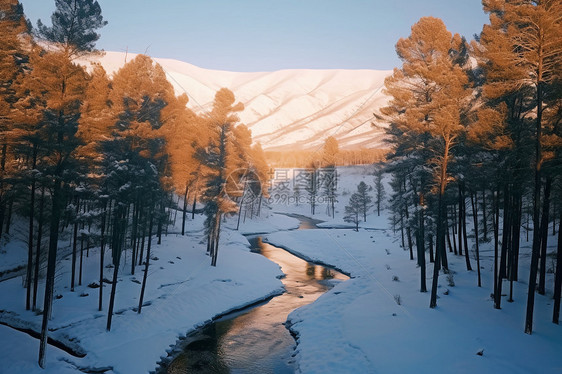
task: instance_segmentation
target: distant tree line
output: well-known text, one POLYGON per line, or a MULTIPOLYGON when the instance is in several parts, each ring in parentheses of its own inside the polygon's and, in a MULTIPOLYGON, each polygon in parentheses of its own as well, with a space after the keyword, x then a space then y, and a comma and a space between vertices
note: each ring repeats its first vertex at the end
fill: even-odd
POLYGON ((476 259, 477 285, 481 286, 479 243, 492 241, 494 250, 494 308, 501 308, 504 282, 509 282, 508 300, 513 302, 513 285, 519 278, 520 241, 523 227, 532 235, 532 243, 525 332, 532 333, 535 292, 544 295, 548 266, 547 240, 550 230, 559 237, 555 269, 553 322, 558 324, 562 278, 562 253, 560 234, 562 212, 562 3, 556 0, 530 1, 483 0, 484 10, 491 18, 472 45, 461 37, 450 33, 439 18, 421 18, 411 29, 411 35, 398 41, 395 49, 403 63, 385 82, 386 92, 390 97, 389 105, 381 110, 377 117, 390 123, 387 133, 392 146, 386 171, 392 174, 390 203, 395 227, 400 231, 403 247, 409 249, 412 260, 416 251, 420 271, 420 291, 426 292, 426 251, 434 266, 429 307, 437 306, 437 279, 440 271, 449 272, 448 252, 464 257, 467 270, 472 270, 476 259), (474 247, 469 247, 467 237, 474 235, 474 247), (473 229, 467 233, 467 222, 473 229))
MULTIPOLYGON (((268 163, 273 167, 284 168, 307 167, 314 162, 320 162, 323 154, 317 150, 272 151, 267 150, 265 153, 268 163)), ((367 165, 377 163, 385 160, 388 149, 380 149, 361 148, 357 149, 339 149, 334 161, 334 165, 338 166, 367 165)))

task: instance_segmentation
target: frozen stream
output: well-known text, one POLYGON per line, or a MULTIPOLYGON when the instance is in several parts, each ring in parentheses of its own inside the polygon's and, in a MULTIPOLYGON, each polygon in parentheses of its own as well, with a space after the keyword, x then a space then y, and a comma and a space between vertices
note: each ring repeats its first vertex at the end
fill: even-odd
MULTIPOLYGON (((289 313, 300 307, 311 303, 324 293, 333 287, 336 282, 348 279, 344 274, 323 266, 310 263, 295 256, 282 249, 263 242, 260 236, 249 238, 253 251, 261 254, 280 265, 285 277, 282 279, 286 292, 265 302, 225 316, 193 332, 179 342, 171 357, 158 368, 157 373, 294 373, 292 358, 295 341, 284 324, 289 313)), ((297 217, 302 220, 300 229, 315 228, 315 221, 297 217)))

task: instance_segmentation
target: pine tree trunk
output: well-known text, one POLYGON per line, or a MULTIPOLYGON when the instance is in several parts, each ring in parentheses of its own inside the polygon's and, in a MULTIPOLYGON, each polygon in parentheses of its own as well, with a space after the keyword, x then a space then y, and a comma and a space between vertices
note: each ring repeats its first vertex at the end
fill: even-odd
POLYGON ((541 295, 545 295, 546 271, 547 250, 548 230, 549 219, 550 195, 552 181, 552 177, 547 177, 545 182, 543 206, 541 226, 541 241, 540 264, 539 281, 538 288, 537 292, 541 295))
POLYGON ((114 260, 114 267, 112 283, 111 291, 110 296, 110 300, 108 310, 108 314, 107 321, 106 330, 109 331, 111 330, 113 310, 114 308, 115 299, 116 287, 118 280, 118 274, 120 263, 120 259, 118 258, 114 260))
POLYGON ((2 145, 2 149, 0 161, 0 240, 2 237, 4 225, 5 213, 6 205, 6 201, 4 193, 4 183, 5 167, 7 155, 7 144, 5 141, 2 145))
POLYGON ((188 185, 186 182, 186 187, 184 195, 184 200, 182 212, 182 228, 181 235, 184 236, 185 234, 185 228, 187 211, 188 199, 188 185))
POLYGON ((499 187, 495 194, 494 203, 494 309, 501 309, 501 293, 499 290, 499 286, 498 282, 499 278, 499 263, 498 265, 499 257, 499 187))
MULTIPOLYGON (((446 236, 447 218, 447 214, 445 202, 443 201, 442 212, 443 217, 441 218, 443 227, 442 230, 443 231, 441 241, 442 239, 442 243, 440 247, 442 252, 440 254, 440 264, 444 269, 445 272, 448 272, 448 263, 446 247, 446 236)), ((443 194, 442 199, 444 200, 444 191, 443 194)))
POLYGON ((212 250, 211 262, 211 266, 216 267, 218 254, 220 235, 221 216, 220 212, 217 212, 215 217, 215 221, 214 225, 215 229, 215 236, 213 244, 214 244, 212 250))
POLYGON ((48 322, 51 314, 53 297, 56 266, 56 260, 58 245, 59 229, 59 225, 62 206, 62 181, 56 177, 53 190, 52 201, 52 210, 50 226, 49 250, 48 255, 46 280, 43 312, 38 363, 40 367, 45 368, 46 351, 48 335, 48 322))
POLYGON ((443 194, 444 188, 442 185, 438 199, 437 241, 436 245, 435 258, 433 272, 432 284, 430 300, 430 308, 434 308, 436 307, 438 280, 439 275, 440 265, 442 261, 441 257, 444 252, 445 254, 445 243, 443 221, 444 209, 443 194))
POLYGON ((517 281, 518 279, 518 269, 520 245, 521 224, 522 220, 522 199, 521 192, 517 191, 514 197, 514 203, 516 204, 514 207, 514 216, 512 219, 513 222, 512 227, 512 242, 511 246, 513 257, 512 262, 512 266, 510 270, 510 282, 517 281))
MULTIPOLYGON (((462 231, 463 213, 463 207, 462 190, 462 186, 460 182, 458 185, 458 240, 458 253, 461 257, 463 255, 462 242, 462 237, 463 229, 462 231)), ((467 271, 468 269, 468 264, 467 266, 467 271)))
POLYGON ((411 229, 409 225, 406 228, 407 237, 408 243, 408 247, 410 260, 414 260, 413 249, 413 244, 412 240, 411 229))
POLYGON ((421 203, 421 208, 419 212, 419 231, 416 236, 417 240, 417 251, 418 263, 420 267, 420 292, 427 293, 426 278, 426 274, 425 251, 425 225, 424 227, 425 220, 424 216, 423 195, 420 197, 421 203))
POLYGON ((196 206, 197 200, 197 195, 198 194, 194 193, 194 198, 192 208, 192 220, 194 219, 195 215, 196 206))
POLYGON ((430 234, 429 237, 429 251, 430 263, 433 263, 434 261, 434 253, 433 249, 434 245, 433 238, 434 237, 433 234, 430 234))
MULTIPOLYGON (((138 265, 142 265, 142 261, 144 254, 145 241, 146 233, 147 219, 145 210, 143 210, 142 219, 143 224, 142 229, 142 234, 140 250, 139 257, 138 255, 139 260, 138 265)), ((150 211, 149 214, 153 214, 150 211)))
POLYGON ((533 211, 533 238, 530 269, 528 287, 528 296, 526 312, 525 327, 524 331, 528 334, 532 334, 533 326, 533 320, 534 304, 539 257, 541 236, 540 229, 540 207, 541 185, 541 173, 542 153, 541 144, 543 101, 543 88, 540 80, 537 85, 536 137, 535 142, 535 179, 534 188, 533 211))
MULTIPOLYGON (((149 224, 148 235, 147 252, 144 272, 143 277, 139 302, 138 310, 138 314, 140 314, 142 308, 144 297, 145 290, 147 279, 149 267, 150 258, 151 250, 152 228, 153 224, 153 214, 151 214, 149 224)), ((154 210, 154 206, 153 204, 151 210, 154 210)))
POLYGON ((412 241, 411 228, 409 222, 409 212, 406 206, 404 209, 406 220, 408 223, 406 227, 406 234, 410 259, 411 260, 415 259, 414 258, 413 253, 413 245, 412 241))
POLYGON ((449 252, 452 253, 453 253, 453 249, 450 236, 450 230, 448 222, 446 225, 446 231, 447 247, 449 248, 449 252))
POLYGON ((241 218, 242 208, 244 203, 244 199, 246 194, 247 186, 246 182, 245 184, 242 197, 241 198, 239 209, 238 213, 237 224, 236 230, 239 230, 239 227, 241 218))
POLYGON ((100 254, 100 261, 99 284, 99 297, 98 310, 102 312, 103 304, 103 298, 104 276, 104 266, 105 244, 105 231, 107 212, 106 207, 107 209, 107 203, 104 205, 100 228, 101 233, 100 254))
POLYGON ((482 191, 482 202, 483 228, 483 239, 486 243, 488 240, 488 227, 486 205, 486 192, 484 188, 482 191))
POLYGON ((400 222, 401 240, 402 247, 405 251, 406 250, 405 241, 404 227, 403 220, 403 215, 401 211, 400 222))
POLYGON ((559 322, 560 309, 562 288, 562 209, 560 212, 558 234, 557 253, 556 268, 554 290, 554 296, 553 323, 558 324, 559 322))
POLYGON ((482 287, 481 280, 480 257, 479 250, 479 243, 478 228, 477 205, 477 200, 475 203, 474 198, 475 193, 471 193, 471 201, 473 214, 474 228, 475 237, 476 253, 477 269, 478 287, 482 287))
POLYGON ((72 257, 71 276, 71 283, 70 292, 74 292, 76 275, 76 271, 77 249, 77 238, 78 224, 77 220, 80 202, 77 196, 75 200, 76 206, 76 220, 74 224, 73 233, 72 257))
MULTIPOLYGON (((32 279, 33 255, 33 238, 34 220, 35 198, 36 182, 35 177, 36 176, 32 175, 31 189, 30 196, 30 211, 28 235, 28 256, 27 271, 26 278, 27 276, 26 305, 26 310, 31 310, 31 291, 33 282, 32 279)), ((36 166, 37 154, 37 147, 35 144, 33 147, 32 166, 32 174, 36 166)), ((35 283, 37 283, 38 279, 35 279, 35 283)))
POLYGON ((35 258, 34 279, 35 279, 33 293, 33 297, 32 310, 36 310, 36 305, 38 289, 39 276, 39 272, 41 257, 42 234, 43 229, 44 211, 45 192, 45 188, 43 185, 41 191, 41 196, 39 208, 39 218, 37 234, 36 254, 35 258))
POLYGON ((458 229, 462 230, 463 236, 464 252, 465 256, 465 260, 467 271, 473 271, 471 264, 469 255, 467 235, 466 224, 466 211, 465 190, 465 186, 463 181, 460 188, 460 210, 462 210, 462 226, 458 229))
MULTIPOLYGON (((257 212, 257 216, 260 217, 261 213, 261 207, 262 203, 263 195, 264 194, 260 193, 258 205, 257 212)), ((297 200, 298 202, 298 197, 297 200)))
POLYGON ((9 235, 10 233, 11 224, 12 220, 13 207, 14 201, 14 197, 10 198, 8 208, 8 213, 6 223, 6 228, 5 233, 9 235))
MULTIPOLYGON (((454 209, 454 205, 451 210, 452 211, 453 221, 451 226, 452 230, 451 231, 452 241, 450 237, 448 239, 453 248, 454 255, 458 255, 456 240, 455 239, 457 223, 457 216, 455 208, 454 209)), ((449 237, 449 232, 448 235, 449 237)))
POLYGON ((126 228, 124 223, 126 215, 126 208, 117 205, 115 208, 113 228, 112 239, 112 257, 114 268, 108 313, 106 329, 107 331, 111 330, 112 319, 115 300, 116 288, 118 280, 118 274, 124 241, 125 231, 126 228))
POLYGON ((158 230, 157 232, 158 240, 157 244, 159 245, 161 244, 163 227, 163 222, 165 215, 165 208, 163 202, 164 201, 160 201, 160 216, 158 222, 158 230))
POLYGON ((137 250, 138 231, 139 213, 140 199, 136 197, 133 207, 133 220, 131 234, 131 275, 135 275, 135 269, 138 255, 137 250))
POLYGON ((511 198, 508 185, 506 184, 504 187, 504 200, 503 219, 502 242, 500 256, 497 291, 498 292, 497 305, 497 309, 501 309, 501 300, 503 285, 503 279, 505 279, 507 274, 506 268, 507 264, 507 257, 509 242, 509 233, 511 225, 511 211, 509 202, 511 198))
POLYGON ((79 269, 79 273, 78 284, 81 285, 82 285, 83 264, 83 255, 84 251, 83 240, 83 236, 81 233, 80 237, 81 235, 80 258, 79 269))

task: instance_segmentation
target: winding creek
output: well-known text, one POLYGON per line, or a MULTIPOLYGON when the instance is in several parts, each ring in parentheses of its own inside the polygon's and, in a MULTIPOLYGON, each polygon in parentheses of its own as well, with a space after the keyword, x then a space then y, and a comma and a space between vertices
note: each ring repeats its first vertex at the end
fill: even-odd
MULTIPOLYGON (((264 302, 224 316, 196 330, 177 343, 169 357, 161 362, 156 374, 205 373, 293 373, 295 368, 292 356, 296 342, 285 325, 289 313, 298 308, 311 303, 337 283, 349 278, 345 275, 330 268, 305 261, 286 251, 262 241, 261 236, 250 236, 251 249, 278 264, 285 275, 282 279, 285 289, 284 293, 264 302)), ((301 223, 299 229, 315 229, 317 221, 298 216, 301 223)))

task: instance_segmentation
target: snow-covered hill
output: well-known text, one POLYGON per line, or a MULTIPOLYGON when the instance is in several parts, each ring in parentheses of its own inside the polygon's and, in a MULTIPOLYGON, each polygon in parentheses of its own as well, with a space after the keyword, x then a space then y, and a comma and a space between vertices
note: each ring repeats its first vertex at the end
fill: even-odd
MULTIPOLYGON (((387 103, 387 98, 382 92, 385 77, 392 71, 360 70, 285 70, 270 72, 247 73, 207 70, 181 61, 155 58, 165 71, 178 93, 187 93, 190 99, 189 107, 197 111, 208 109, 217 90, 223 87, 230 89, 245 106, 244 112, 240 115, 241 121, 251 129, 255 141, 259 141, 265 149, 271 150, 290 149, 307 149, 320 146, 329 135, 338 138, 341 148, 378 147, 382 144, 383 131, 372 126, 373 112, 387 103)), ((121 67, 126 59, 131 60, 135 55, 118 52, 107 52, 99 60, 108 72, 112 73, 121 67)))

